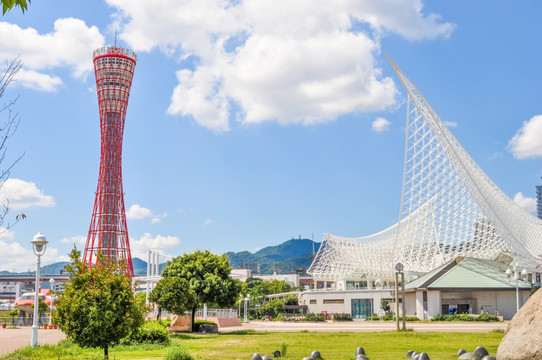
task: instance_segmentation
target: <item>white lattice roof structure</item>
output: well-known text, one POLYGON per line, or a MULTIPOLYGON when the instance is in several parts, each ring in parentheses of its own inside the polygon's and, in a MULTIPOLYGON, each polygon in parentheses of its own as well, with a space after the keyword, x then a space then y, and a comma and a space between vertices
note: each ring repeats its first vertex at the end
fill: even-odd
POLYGON ((464 256, 492 260, 503 256, 524 266, 537 267, 542 264, 542 221, 524 210, 498 188, 475 162, 448 129, 415 86, 390 58, 392 65, 408 95, 404 175, 399 222, 386 230, 369 236, 357 238, 347 238, 325 233, 321 247, 308 271, 314 277, 320 279, 337 279, 353 277, 392 276, 394 264, 401 262, 407 271, 426 272, 459 256, 464 256))

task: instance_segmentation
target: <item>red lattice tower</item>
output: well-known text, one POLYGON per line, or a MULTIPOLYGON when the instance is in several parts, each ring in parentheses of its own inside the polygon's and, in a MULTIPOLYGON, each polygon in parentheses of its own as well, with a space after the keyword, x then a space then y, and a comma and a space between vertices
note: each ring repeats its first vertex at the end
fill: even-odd
POLYGON ((122 179, 122 148, 124 124, 132 80, 137 57, 133 51, 118 47, 104 47, 94 51, 93 55, 100 116, 101 138, 101 151, 99 176, 93 212, 84 254, 83 261, 90 267, 96 262, 96 253, 101 253, 108 259, 123 260, 127 267, 127 275, 134 277, 126 220, 122 179))

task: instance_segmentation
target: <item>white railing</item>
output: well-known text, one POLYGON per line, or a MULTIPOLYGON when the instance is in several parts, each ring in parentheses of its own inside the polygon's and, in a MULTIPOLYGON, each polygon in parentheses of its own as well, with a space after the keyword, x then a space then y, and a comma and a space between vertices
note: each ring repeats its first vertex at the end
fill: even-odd
MULTIPOLYGON (((238 311, 233 309, 207 309, 207 317, 226 318, 237 318, 238 316, 238 311)), ((204 318, 203 309, 198 309, 196 312, 196 317, 199 318, 204 318)))

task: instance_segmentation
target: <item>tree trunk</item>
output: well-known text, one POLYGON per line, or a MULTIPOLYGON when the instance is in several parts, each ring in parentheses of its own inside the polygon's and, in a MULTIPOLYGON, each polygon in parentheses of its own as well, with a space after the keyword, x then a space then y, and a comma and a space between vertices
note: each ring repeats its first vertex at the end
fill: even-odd
POLYGON ((195 305, 192 309, 192 318, 191 327, 191 331, 193 331, 194 324, 195 318, 195 314, 197 309, 197 305, 195 305))
POLYGON ((104 348, 104 359, 107 360, 108 358, 108 346, 107 344, 104 348))
POLYGON ((159 321, 161 318, 161 312, 162 310, 160 306, 158 306, 157 315, 156 321, 159 321))

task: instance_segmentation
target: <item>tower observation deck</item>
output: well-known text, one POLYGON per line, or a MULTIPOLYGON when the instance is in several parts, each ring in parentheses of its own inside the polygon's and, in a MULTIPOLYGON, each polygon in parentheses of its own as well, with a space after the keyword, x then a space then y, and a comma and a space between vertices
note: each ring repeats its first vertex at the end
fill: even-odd
POLYGON ((137 58, 135 53, 131 50, 118 47, 105 47, 95 50, 93 56, 100 117, 101 139, 101 151, 98 183, 91 221, 83 257, 83 261, 90 267, 96 262, 97 253, 101 253, 108 259, 123 260, 127 267, 127 274, 133 277, 133 268, 126 221, 122 176, 122 148, 124 124, 133 75, 137 58))

